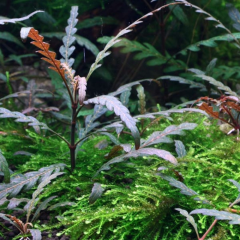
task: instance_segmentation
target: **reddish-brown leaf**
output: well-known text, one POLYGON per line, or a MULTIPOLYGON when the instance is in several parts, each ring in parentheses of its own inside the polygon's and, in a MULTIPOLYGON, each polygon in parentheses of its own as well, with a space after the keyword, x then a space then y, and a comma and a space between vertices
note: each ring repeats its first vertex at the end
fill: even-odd
POLYGON ((49 51, 49 44, 44 42, 43 43, 44 37, 40 35, 39 35, 38 31, 33 28, 32 27, 28 34, 28 38, 29 36, 34 41, 30 43, 32 44, 41 49, 42 50, 36 51, 39 53, 43 55, 44 57, 41 59, 51 64, 52 66, 48 67, 51 69, 57 72, 62 78, 65 82, 64 70, 60 67, 61 62, 59 60, 55 59, 56 55, 56 53, 51 51, 49 51))
POLYGON ((204 102, 200 105, 198 105, 199 109, 203 110, 211 116, 211 117, 219 119, 219 114, 218 112, 214 112, 213 109, 213 107, 208 105, 208 104, 204 102))

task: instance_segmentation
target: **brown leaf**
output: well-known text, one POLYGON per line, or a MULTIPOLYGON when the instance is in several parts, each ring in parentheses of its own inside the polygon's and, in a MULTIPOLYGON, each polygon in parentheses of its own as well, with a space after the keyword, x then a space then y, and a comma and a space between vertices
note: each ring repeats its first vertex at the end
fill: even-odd
POLYGON ((213 109, 213 107, 208 105, 207 103, 203 102, 202 104, 198 105, 199 109, 203 110, 207 113, 212 117, 217 119, 221 119, 219 118, 219 114, 218 112, 214 112, 213 109))
POLYGON ((60 61, 55 59, 56 55, 56 53, 49 50, 50 45, 47 43, 43 42, 44 38, 43 36, 39 35, 38 31, 33 28, 32 27, 28 34, 28 37, 35 41, 31 42, 31 44, 32 44, 41 49, 42 50, 36 51, 39 53, 43 55, 44 57, 41 59, 51 64, 52 66, 48 67, 51 69, 57 72, 62 78, 65 82, 64 70, 60 67, 61 62, 60 61))

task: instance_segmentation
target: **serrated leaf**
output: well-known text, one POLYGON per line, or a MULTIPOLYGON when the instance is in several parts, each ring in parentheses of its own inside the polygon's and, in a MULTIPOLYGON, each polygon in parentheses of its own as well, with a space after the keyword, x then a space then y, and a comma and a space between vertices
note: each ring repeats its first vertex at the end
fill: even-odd
MULTIPOLYGON (((37 190, 34 191, 32 195, 32 198, 27 205, 27 208, 25 208, 27 211, 27 222, 28 222, 31 212, 34 207, 36 201, 38 201, 37 198, 38 195, 42 192, 44 187, 51 182, 52 179, 54 179, 60 175, 65 174, 62 172, 56 172, 52 174, 51 173, 50 171, 43 176, 41 178, 41 183, 38 185, 37 190)), ((49 201, 53 198, 51 197, 47 199, 41 204, 36 212, 37 212, 37 215, 35 212, 34 217, 36 217, 37 216, 39 210, 40 212, 42 208, 43 210, 44 208, 48 202, 49 201)))
POLYGON ((195 75, 198 77, 209 82, 215 86, 219 89, 224 91, 227 94, 231 94, 229 95, 234 96, 238 97, 237 93, 233 91, 227 86, 226 86, 222 83, 209 76, 203 75, 195 75))
POLYGON ((84 104, 94 103, 95 104, 105 105, 110 111, 114 111, 116 115, 120 117, 121 119, 126 125, 130 130, 132 133, 133 138, 134 136, 135 145, 136 149, 138 149, 140 144, 140 135, 138 130, 136 126, 136 120, 132 117, 131 116, 128 109, 116 98, 112 96, 104 95, 97 97, 84 101, 84 104))
POLYGON ((3 172, 4 176, 4 183, 10 183, 10 173, 8 163, 2 153, 0 149, 0 171, 3 172))
POLYGON ((112 159, 106 163, 98 170, 94 176, 94 177, 98 175, 99 172, 110 169, 110 165, 113 164, 125 161, 127 159, 131 158, 131 157, 135 158, 138 157, 155 155, 163 159, 172 163, 173 164, 177 164, 177 160, 176 159, 170 152, 163 150, 152 148, 141 148, 137 150, 132 150, 127 153, 116 157, 112 159))
POLYGON ((94 183, 94 186, 93 186, 91 194, 89 198, 89 203, 92 204, 99 198, 101 197, 105 189, 103 188, 102 187, 100 183, 94 183))
POLYGON ((54 172, 58 172, 66 166, 65 164, 55 164, 50 166, 42 168, 37 171, 29 172, 25 174, 12 177, 11 182, 7 184, 0 184, 0 199, 6 196, 7 195, 11 198, 15 196, 22 191, 26 191, 30 189, 39 181, 41 182, 41 181, 45 179, 43 177, 48 175, 54 172))
POLYGON ((0 118, 16 118, 15 122, 27 122, 29 126, 40 126, 41 128, 48 129, 47 125, 44 123, 40 122, 35 118, 30 116, 26 116, 23 114, 19 112, 11 112, 10 110, 3 108, 0 107, 0 118))
POLYGON ((195 209, 197 210, 193 210, 190 214, 201 214, 209 216, 214 216, 216 220, 228 220, 229 222, 229 224, 240 224, 240 215, 231 213, 224 211, 220 211, 212 209, 195 209))
POLYGON ((34 240, 42 240, 42 238, 41 231, 37 229, 29 229, 30 232, 33 238, 31 239, 34 240))
POLYGON ((184 49, 179 52, 180 54, 185 55, 187 54, 187 50, 194 51, 198 51, 200 50, 200 46, 215 47, 217 46, 217 42, 215 41, 232 41, 235 39, 233 38, 240 39, 240 33, 232 33, 232 36, 231 34, 227 34, 215 37, 205 40, 200 41, 188 46, 188 47, 184 49))
POLYGON ((184 157, 186 154, 186 150, 184 144, 183 145, 182 141, 178 140, 175 140, 175 148, 178 155, 178 157, 184 157))
POLYGON ((198 237, 199 240, 199 233, 198 235, 197 225, 193 217, 190 215, 189 214, 187 211, 180 208, 176 208, 174 209, 180 212, 180 214, 181 214, 186 217, 187 221, 193 226, 196 233, 198 237))
MULTIPOLYGON (((15 198, 10 198, 12 199, 7 199, 5 200, 10 202, 9 203, 7 207, 7 209, 13 209, 17 207, 20 203, 25 202, 27 202, 31 199, 23 198, 19 198, 21 199, 15 198)), ((2 205, 1 203, 0 205, 2 205)))
POLYGON ((71 47, 76 38, 73 36, 76 32, 78 30, 74 27, 77 23, 78 19, 77 20, 78 11, 78 7, 76 6, 72 6, 71 9, 70 13, 70 17, 68 20, 68 26, 65 28, 66 34, 67 35, 62 38, 63 44, 60 48, 60 52, 63 58, 63 59, 60 60, 68 65, 68 67, 72 67, 73 63, 74 63, 74 59, 73 58, 70 62, 69 59, 71 55, 75 49, 75 47, 71 47))
POLYGON ((206 89, 205 85, 204 85, 200 83, 189 80, 181 77, 175 76, 165 76, 157 78, 157 80, 163 80, 168 79, 172 81, 177 81, 184 84, 190 84, 190 88, 200 88, 202 92, 203 91, 206 91, 206 89))
POLYGON ((173 141, 169 138, 165 136, 170 135, 171 135, 175 134, 180 135, 184 134, 183 130, 191 130, 193 129, 198 125, 194 123, 183 123, 178 126, 174 125, 172 125, 168 127, 163 131, 162 132, 158 131, 155 132, 150 135, 146 141, 145 140, 141 146, 141 148, 151 145, 156 144, 163 142, 169 143, 173 141))

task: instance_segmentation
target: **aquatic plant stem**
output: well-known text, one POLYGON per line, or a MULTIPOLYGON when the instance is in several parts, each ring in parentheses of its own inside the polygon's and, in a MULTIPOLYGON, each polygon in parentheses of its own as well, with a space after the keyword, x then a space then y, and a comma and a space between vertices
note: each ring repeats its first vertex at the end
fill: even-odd
POLYGON ((197 240, 204 240, 208 234, 212 229, 214 227, 218 220, 216 219, 215 219, 209 228, 202 237, 197 240))
POLYGON ((76 120, 76 116, 77 102, 74 102, 72 105, 72 114, 71 131, 71 136, 69 148, 70 150, 71 166, 71 171, 73 172, 75 168, 76 163, 75 162, 75 151, 76 147, 75 140, 75 134, 76 120))

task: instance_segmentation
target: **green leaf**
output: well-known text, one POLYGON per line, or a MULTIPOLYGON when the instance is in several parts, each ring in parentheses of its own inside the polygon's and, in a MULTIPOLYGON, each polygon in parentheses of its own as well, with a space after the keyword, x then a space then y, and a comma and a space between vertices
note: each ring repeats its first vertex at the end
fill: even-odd
POLYGON ((190 45, 184 49, 179 52, 178 54, 186 55, 187 54, 187 50, 194 51, 199 51, 201 45, 203 46, 212 47, 216 47, 217 45, 216 41, 232 41, 235 39, 233 38, 240 39, 240 33, 232 33, 232 35, 228 34, 223 35, 215 37, 205 40, 200 41, 191 45, 190 45))
POLYGON ((209 76, 212 76, 213 70, 215 68, 217 60, 217 58, 215 58, 211 60, 206 69, 206 73, 205 74, 209 76))
POLYGON ((20 40, 11 34, 12 33, 6 32, 0 32, 0 39, 6 40, 14 43, 23 48, 25 48, 25 47, 20 40))
POLYGON ((5 158, 2 154, 1 150, 0 149, 0 171, 3 172, 4 176, 4 183, 10 183, 10 173, 9 169, 8 164, 5 158))
POLYGON ((94 186, 93 186, 91 194, 89 198, 89 203, 92 204, 99 198, 101 197, 105 189, 103 188, 102 187, 100 183, 94 183, 94 186))
POLYGON ((178 155, 178 157, 184 157, 186 154, 186 150, 184 144, 183 145, 182 141, 178 140, 175 140, 175 143, 176 151, 178 155))
POLYGON ((189 22, 187 16, 179 5, 174 5, 176 6, 169 6, 169 7, 173 12, 173 13, 179 21, 180 21, 186 26, 190 25, 189 24, 189 22))
POLYGON ((119 24, 119 21, 116 19, 110 16, 106 17, 97 16, 95 17, 86 19, 80 22, 76 25, 76 28, 79 29, 89 28, 95 26, 111 25, 115 25, 119 24))

